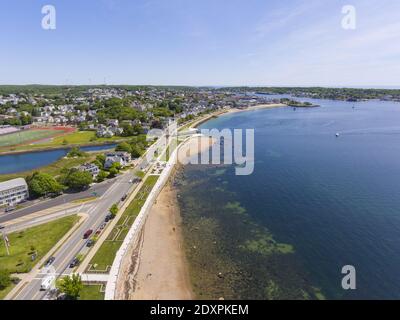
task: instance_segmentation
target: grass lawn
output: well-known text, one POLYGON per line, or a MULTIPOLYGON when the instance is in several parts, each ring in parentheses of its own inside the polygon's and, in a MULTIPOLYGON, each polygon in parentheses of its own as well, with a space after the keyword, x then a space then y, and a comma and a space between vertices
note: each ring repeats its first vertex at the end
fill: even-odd
POLYGON ((88 153, 86 156, 77 158, 62 158, 51 164, 47 166, 39 168, 34 169, 30 171, 11 174, 4 174, 0 175, 0 182, 21 177, 25 177, 31 174, 36 171, 39 171, 43 173, 47 173, 55 177, 60 175, 61 169, 66 168, 71 168, 80 165, 84 163, 93 161, 96 157, 96 153, 88 153))
POLYGON ((8 235, 10 243, 10 255, 7 254, 3 238, 0 242, 0 264, 1 268, 6 269, 12 273, 24 273, 29 272, 36 263, 68 232, 79 219, 76 215, 60 219, 24 230, 12 233, 8 235), (36 261, 31 261, 31 256, 33 252, 37 253, 36 261))
POLYGON ((97 199, 99 198, 97 197, 90 197, 81 199, 75 200, 74 200, 71 202, 77 204, 84 203, 96 200, 97 199))
POLYGON ((92 268, 101 271, 106 271, 107 267, 112 265, 113 262, 115 257, 116 253, 122 244, 122 241, 105 241, 100 247, 98 251, 96 253, 91 262, 92 266, 92 268), (92 265, 96 264, 96 268, 92 265))
POLYGON ((80 300, 104 300, 104 296, 105 296, 104 292, 102 292, 100 291, 102 286, 100 285, 84 285, 84 286, 80 294, 80 300))
POLYGON ((67 140, 67 144, 70 145, 97 143, 112 142, 123 139, 125 139, 120 137, 102 138, 96 138, 96 131, 76 131, 78 132, 71 133, 67 135, 55 137, 52 141, 44 144, 38 144, 41 146, 45 145, 48 146, 62 146, 67 140))
POLYGON ((0 147, 10 146, 25 143, 25 142, 48 138, 56 135, 61 133, 54 130, 23 130, 18 132, 10 134, 0 136, 0 147))
POLYGON ((11 285, 2 290, 0 290, 0 300, 3 300, 12 289, 14 288, 15 284, 11 284, 11 285))
POLYGON ((144 183, 139 191, 119 219, 118 223, 111 232, 111 236, 108 237, 100 247, 92 259, 90 263, 92 265, 91 270, 106 270, 108 266, 111 266, 114 260, 116 253, 120 247, 127 233, 131 227, 136 217, 140 211, 154 185, 158 179, 158 176, 149 176, 144 183))

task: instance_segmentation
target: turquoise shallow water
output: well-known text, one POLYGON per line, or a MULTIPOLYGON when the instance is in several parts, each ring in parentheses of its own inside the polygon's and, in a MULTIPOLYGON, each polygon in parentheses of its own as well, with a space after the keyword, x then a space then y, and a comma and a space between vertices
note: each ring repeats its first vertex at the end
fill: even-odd
MULTIPOLYGON (((303 109, 284 108, 252 111, 226 115, 203 124, 201 128, 255 128, 255 172, 249 176, 235 176, 232 168, 220 172, 219 179, 210 179, 208 187, 212 190, 224 181, 224 188, 235 195, 236 200, 244 207, 253 220, 269 229, 276 240, 293 245, 297 259, 307 272, 314 285, 321 288, 327 298, 351 299, 358 298, 400 299, 400 111, 400 103, 375 101, 352 103, 337 101, 302 99, 320 104, 321 108, 303 109), (357 290, 346 291, 341 288, 341 267, 349 264, 355 266, 357 273, 357 290), (334 137, 338 131, 340 138, 334 137)), ((185 169, 187 179, 206 177, 205 168, 189 166, 185 169)))

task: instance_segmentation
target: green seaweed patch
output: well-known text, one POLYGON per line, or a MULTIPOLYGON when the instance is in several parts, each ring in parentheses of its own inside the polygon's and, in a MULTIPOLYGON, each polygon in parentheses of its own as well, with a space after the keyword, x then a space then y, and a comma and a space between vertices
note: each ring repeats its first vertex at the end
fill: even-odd
POLYGON ((235 201, 236 202, 228 202, 224 207, 224 209, 228 210, 232 213, 235 214, 242 215, 246 213, 246 209, 245 208, 241 206, 239 202, 235 201))
POLYGON ((280 288, 275 281, 271 280, 269 280, 266 288, 265 289, 265 294, 267 299, 270 300, 275 300, 280 298, 282 293, 280 288))
POLYGON ((254 253, 258 253, 262 255, 267 255, 275 253, 279 253, 284 254, 294 253, 294 249, 292 245, 283 243, 277 243, 273 238, 271 234, 265 233, 263 234, 257 231, 256 239, 246 240, 244 244, 239 246, 240 249, 249 251, 254 253))
POLYGON ((223 175, 226 171, 228 169, 217 169, 212 175, 214 176, 218 176, 223 175))
POLYGON ((326 298, 319 288, 315 287, 312 287, 312 288, 314 292, 314 296, 315 294, 316 299, 321 300, 326 300, 326 298))

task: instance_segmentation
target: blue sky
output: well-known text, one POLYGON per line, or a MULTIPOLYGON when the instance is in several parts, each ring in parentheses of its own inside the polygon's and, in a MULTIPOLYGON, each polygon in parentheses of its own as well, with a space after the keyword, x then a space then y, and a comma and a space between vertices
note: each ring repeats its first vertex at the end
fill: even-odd
POLYGON ((400 1, 396 0, 209 0, 99 0, 69 1, 2 0, 0 14, 0 84, 22 84, 31 83, 54 84, 119 84, 205 85, 332 86, 400 86, 400 1), (41 29, 42 7, 47 4, 55 5, 57 15, 57 29, 49 31, 41 29), (355 6, 357 14, 356 30, 344 30, 341 25, 342 17, 342 7, 348 4, 355 6))

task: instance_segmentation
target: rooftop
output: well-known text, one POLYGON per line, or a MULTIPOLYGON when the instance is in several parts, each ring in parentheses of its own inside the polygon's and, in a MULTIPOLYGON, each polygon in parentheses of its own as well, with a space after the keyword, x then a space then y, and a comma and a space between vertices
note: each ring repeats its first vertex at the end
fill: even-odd
POLYGON ((3 182, 0 183, 0 191, 2 191, 18 187, 23 186, 27 186, 25 179, 21 178, 17 178, 15 179, 14 179, 3 182))

